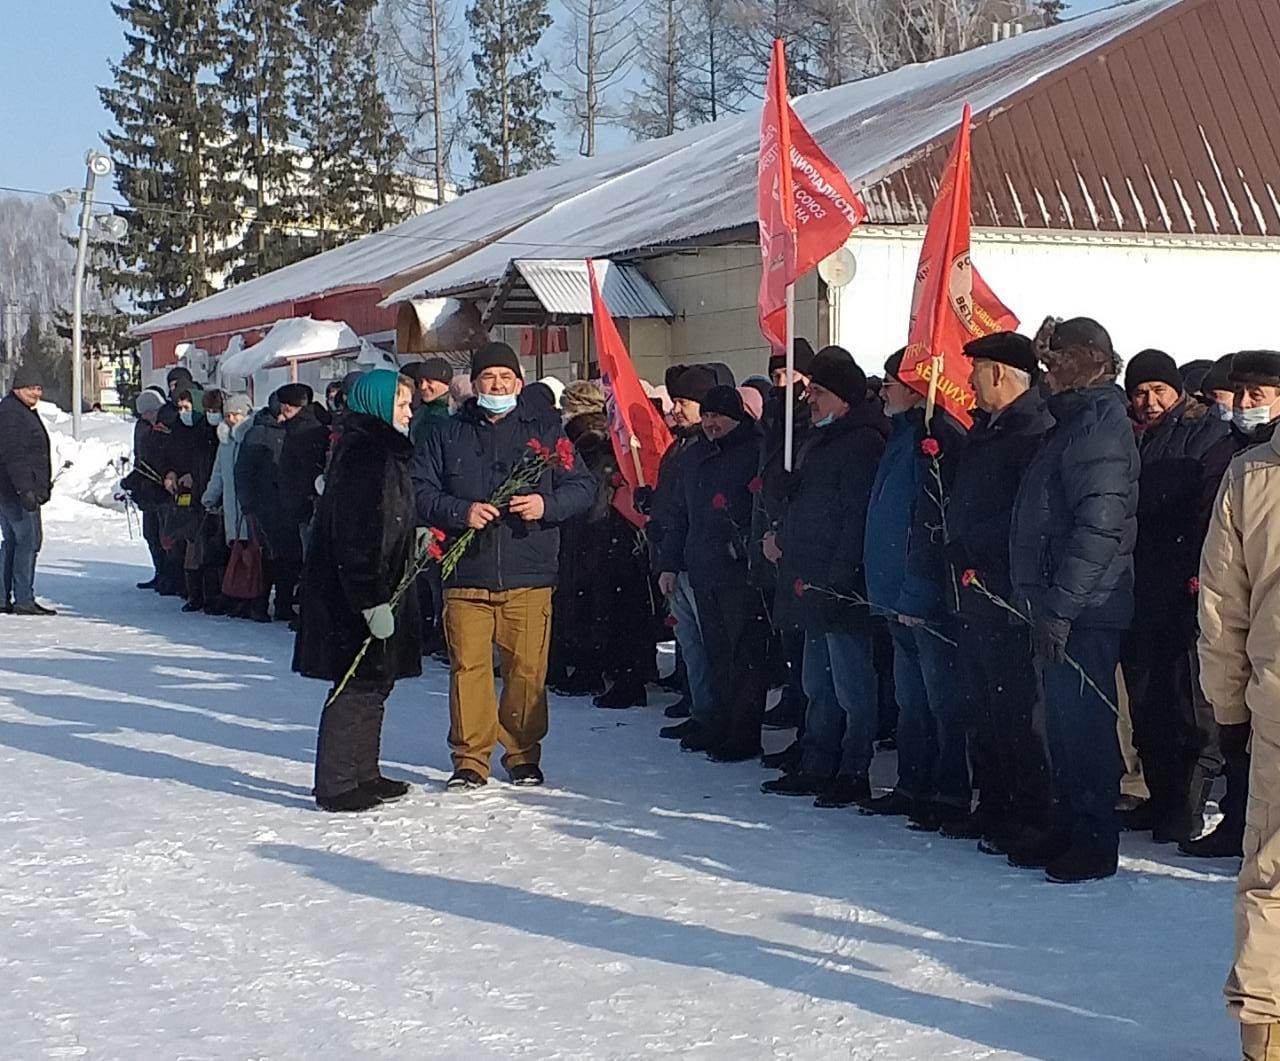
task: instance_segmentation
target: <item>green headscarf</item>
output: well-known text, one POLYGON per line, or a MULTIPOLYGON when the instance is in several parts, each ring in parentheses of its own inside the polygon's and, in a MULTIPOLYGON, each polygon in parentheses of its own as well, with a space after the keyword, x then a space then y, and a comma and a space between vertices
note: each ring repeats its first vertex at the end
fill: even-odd
POLYGON ((388 370, 373 370, 363 374, 348 388, 346 400, 348 409, 354 412, 376 417, 394 427, 394 408, 400 377, 399 373, 388 370))

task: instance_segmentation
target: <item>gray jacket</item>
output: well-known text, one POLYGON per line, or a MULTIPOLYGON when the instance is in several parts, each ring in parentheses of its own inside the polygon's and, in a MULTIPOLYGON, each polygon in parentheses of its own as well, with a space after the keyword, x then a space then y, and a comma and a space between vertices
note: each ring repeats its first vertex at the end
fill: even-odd
POLYGON ((228 438, 220 442, 209 483, 201 500, 202 505, 207 509, 213 510, 221 507, 223 516, 225 541, 230 544, 237 540, 249 540, 248 520, 244 516, 239 505, 234 474, 236 461, 245 436, 251 427, 253 418, 249 415, 236 426, 228 438))

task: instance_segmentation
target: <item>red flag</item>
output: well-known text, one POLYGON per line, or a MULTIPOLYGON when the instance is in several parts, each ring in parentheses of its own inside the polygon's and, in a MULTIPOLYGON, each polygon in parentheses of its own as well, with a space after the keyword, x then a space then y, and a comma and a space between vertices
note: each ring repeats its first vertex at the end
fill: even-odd
POLYGON ((648 521, 635 511, 630 494, 638 486, 655 486, 660 462, 672 442, 672 437, 662 416, 645 393, 630 357, 602 296, 593 260, 587 259, 587 265, 591 290, 593 329, 613 448, 620 472, 626 483, 626 488, 615 491, 614 508, 639 527, 648 521))
POLYGON ((786 288, 843 245, 854 228, 866 218, 866 209, 839 169, 819 147, 794 112, 787 95, 783 42, 775 39, 769 70, 762 116, 758 168, 758 215, 763 271, 759 295, 759 318, 762 332, 774 347, 785 350, 787 340, 785 316, 786 288))
POLYGON ((907 347, 901 370, 902 381, 926 396, 936 373, 934 400, 966 427, 971 426, 975 398, 968 384, 969 366, 962 349, 972 339, 1005 330, 1015 330, 1019 321, 998 299, 972 265, 970 257, 970 196, 971 192, 970 107, 966 103, 956 144, 945 169, 929 219, 916 276, 907 347))

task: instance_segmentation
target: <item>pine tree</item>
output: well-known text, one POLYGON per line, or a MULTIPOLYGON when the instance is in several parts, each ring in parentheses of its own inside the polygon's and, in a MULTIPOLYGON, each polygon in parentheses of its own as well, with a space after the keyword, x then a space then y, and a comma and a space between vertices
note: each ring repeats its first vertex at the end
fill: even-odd
POLYGON ((299 159, 297 150, 290 145, 292 122, 287 76, 298 46, 292 16, 292 0, 227 0, 222 22, 226 58, 218 71, 226 101, 230 140, 227 150, 241 188, 239 204, 250 221, 241 246, 242 259, 230 276, 235 283, 281 267, 297 256, 297 238, 290 226, 289 201, 299 159))
POLYGON ((535 55, 542 36, 551 23, 545 0, 473 0, 465 13, 476 48, 472 57, 477 86, 468 91, 468 111, 473 134, 470 146, 473 157, 473 179, 480 185, 491 184, 538 169, 553 162, 552 123, 543 116, 553 96, 541 83, 547 64, 535 55))
POLYGON ((239 225, 235 189, 228 177, 223 91, 213 72, 221 53, 217 0, 120 0, 111 6, 125 24, 126 49, 120 62, 111 64, 114 86, 98 90, 115 123, 103 138, 116 164, 116 190, 129 206, 120 211, 129 221, 129 233, 101 274, 109 287, 129 294, 140 309, 151 314, 168 311, 211 293, 220 283, 235 252, 235 236, 239 225))

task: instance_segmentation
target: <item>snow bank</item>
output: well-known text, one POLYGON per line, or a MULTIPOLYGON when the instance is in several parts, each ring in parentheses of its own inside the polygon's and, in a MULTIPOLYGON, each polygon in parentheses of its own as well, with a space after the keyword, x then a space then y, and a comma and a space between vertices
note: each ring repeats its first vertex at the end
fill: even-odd
POLYGON ((123 504, 115 500, 120 480, 131 468, 134 423, 122 415, 104 413, 87 413, 82 416, 82 438, 78 443, 72 436, 72 416, 52 403, 40 402, 36 408, 50 436, 52 468, 55 476, 54 497, 115 509, 123 509, 123 504))

